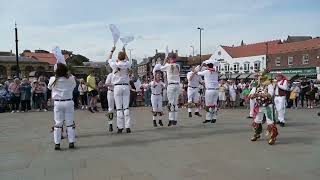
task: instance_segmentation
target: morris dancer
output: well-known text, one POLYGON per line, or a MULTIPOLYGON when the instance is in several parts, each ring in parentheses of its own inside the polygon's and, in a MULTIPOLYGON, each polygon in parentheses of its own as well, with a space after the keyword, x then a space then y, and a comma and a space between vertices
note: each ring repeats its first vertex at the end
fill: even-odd
POLYGON ((251 141, 256 141, 261 137, 262 129, 262 124, 265 116, 266 119, 268 135, 269 137, 268 142, 271 146, 272 145, 274 144, 278 135, 278 131, 274 120, 274 115, 273 104, 272 104, 274 92, 274 87, 272 84, 264 74, 259 75, 259 84, 258 86, 255 94, 250 97, 256 99, 256 101, 254 113, 254 120, 252 124, 253 130, 254 130, 254 134, 252 138, 251 137, 251 141))
POLYGON ((278 121, 277 123, 282 127, 286 126, 285 125, 285 119, 286 101, 286 92, 288 88, 288 82, 286 78, 283 74, 277 74, 276 79, 277 80, 275 90, 275 97, 274 102, 275 100, 275 106, 277 111, 278 117, 278 121))
POLYGON ((163 89, 165 88, 165 84, 161 81, 161 75, 159 72, 155 72, 154 75, 155 76, 153 81, 150 82, 151 90, 151 99, 153 118, 153 126, 156 127, 157 127, 157 115, 159 116, 158 121, 160 126, 163 126, 162 118, 163 114, 162 107, 163 102, 162 101, 163 97, 162 96, 163 89))
POLYGON ((202 80, 201 76, 197 75, 196 71, 199 71, 200 66, 193 66, 192 69, 192 71, 187 73, 188 85, 187 93, 188 97, 188 107, 189 117, 192 117, 192 107, 195 107, 195 115, 201 117, 202 117, 199 112, 200 98, 199 87, 202 80))
POLYGON ((169 121, 168 126, 176 125, 177 124, 178 114, 178 99, 180 91, 180 67, 176 62, 177 55, 173 53, 169 53, 167 58, 169 62, 167 64, 165 59, 164 64, 165 65, 161 67, 161 71, 167 72, 166 73, 168 85, 167 88, 167 95, 169 103, 168 102, 169 116, 169 121))
POLYGON ((55 122, 54 131, 54 136, 55 150, 60 150, 61 137, 62 131, 63 122, 65 121, 67 128, 67 133, 69 144, 69 148, 72 149, 76 147, 74 146, 75 140, 75 134, 74 111, 74 103, 72 99, 73 97, 73 91, 76 86, 76 82, 74 76, 68 74, 68 70, 67 66, 59 62, 56 67, 55 76, 51 77, 49 81, 48 87, 52 92, 52 98, 54 101, 54 118, 55 122))
POLYGON ((248 118, 253 118, 254 111, 254 107, 256 102, 256 99, 252 96, 256 93, 257 83, 255 81, 251 83, 251 89, 249 95, 250 101, 249 99, 250 106, 250 110, 248 118))
POLYGON ((129 112, 130 88, 129 83, 130 79, 129 76, 129 72, 131 67, 131 63, 128 60, 125 50, 123 46, 123 51, 119 52, 117 61, 112 60, 112 55, 116 48, 114 47, 113 47, 110 54, 108 62, 110 66, 113 70, 114 72, 114 76, 112 79, 112 84, 114 84, 114 95, 115 103, 117 111, 117 121, 118 133, 122 133, 123 129, 126 128, 126 133, 131 133, 131 120, 129 112))
POLYGON ((207 122, 215 123, 217 118, 217 104, 219 93, 219 84, 218 80, 219 76, 217 69, 217 65, 218 67, 220 63, 214 60, 207 60, 201 65, 200 70, 202 69, 202 66, 206 66, 207 68, 206 70, 196 73, 199 74, 197 75, 204 76, 204 81, 206 89, 205 94, 205 95, 206 112, 207 110, 205 122, 204 120, 203 123, 209 123, 207 122))
POLYGON ((109 132, 113 132, 113 126, 114 110, 115 103, 114 94, 114 83, 113 85, 112 80, 114 76, 113 72, 109 74, 108 75, 105 83, 108 87, 107 97, 108 103, 108 113, 107 113, 109 128, 109 132))

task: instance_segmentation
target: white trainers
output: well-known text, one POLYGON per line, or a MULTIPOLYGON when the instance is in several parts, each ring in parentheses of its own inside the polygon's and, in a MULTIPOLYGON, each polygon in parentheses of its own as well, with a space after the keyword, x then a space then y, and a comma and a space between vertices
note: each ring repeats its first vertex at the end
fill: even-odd
POLYGON ((44 113, 45 112, 49 111, 47 109, 43 109, 44 113))
POLYGON ((15 113, 14 109, 13 111, 12 109, 11 113, 15 113))
POLYGON ((21 111, 17 110, 16 112, 19 113, 21 111))
POLYGON ((81 109, 84 110, 84 106, 82 106, 81 109))

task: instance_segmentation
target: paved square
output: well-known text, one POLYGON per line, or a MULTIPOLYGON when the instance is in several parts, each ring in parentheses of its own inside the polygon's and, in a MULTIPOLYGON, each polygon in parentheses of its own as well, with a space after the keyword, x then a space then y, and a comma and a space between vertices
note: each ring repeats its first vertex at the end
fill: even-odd
POLYGON ((9 114, 10 113, 0 114, 0 180, 63 180, 67 179, 78 180, 95 180, 99 179, 110 180, 164 180, 187 179, 200 180, 204 179, 231 180, 247 180, 251 179, 268 180, 315 180, 320 179, 320 121, 316 114, 318 110, 289 110, 288 117, 288 126, 284 128, 279 128, 280 134, 276 145, 270 147, 265 139, 253 143, 249 140, 252 133, 250 119, 246 119, 247 111, 242 109, 226 110, 221 110, 216 124, 202 125, 202 119, 196 118, 188 119, 185 108, 180 111, 180 120, 178 126, 174 127, 153 128, 150 108, 133 108, 131 113, 134 121, 133 133, 129 135, 125 133, 121 135, 107 132, 106 127, 106 119, 103 113, 90 114, 83 111, 76 111, 77 137, 76 150, 67 150, 67 141, 63 140, 61 152, 53 151, 52 134, 48 132, 53 122, 53 112, 42 113, 40 112, 9 114))

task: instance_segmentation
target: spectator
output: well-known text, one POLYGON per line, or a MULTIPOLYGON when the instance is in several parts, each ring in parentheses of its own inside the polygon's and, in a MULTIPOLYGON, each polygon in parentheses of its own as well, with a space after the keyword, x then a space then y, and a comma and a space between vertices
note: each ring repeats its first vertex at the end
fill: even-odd
POLYGON ((297 108, 298 108, 298 104, 300 89, 298 85, 299 84, 293 84, 291 88, 290 99, 292 106, 292 107, 297 108))
POLYGON ((91 69, 89 76, 87 78, 88 94, 89 98, 90 96, 89 105, 89 111, 92 113, 94 113, 94 111, 98 112, 97 105, 97 99, 98 93, 96 85, 96 79, 94 75, 94 71, 92 70, 91 69))
POLYGON ((31 89, 32 89, 29 81, 27 80, 29 79, 24 78, 22 81, 22 83, 20 87, 21 97, 21 111, 26 112, 30 111, 31 109, 31 89))
POLYGON ((221 108, 225 108, 226 96, 226 92, 225 81, 221 80, 220 82, 219 91, 219 104, 221 108))
POLYGON ((306 93, 310 91, 310 85, 306 78, 303 78, 301 83, 301 87, 300 96, 301 106, 304 107, 304 102, 306 97, 306 93))
POLYGON ((77 109, 79 108, 79 98, 80 94, 78 88, 79 90, 79 81, 76 79, 75 78, 76 84, 76 85, 73 91, 73 98, 74 104, 74 108, 77 109))
POLYGON ((98 90, 101 106, 101 107, 103 111, 107 111, 108 109, 108 103, 107 98, 108 88, 103 81, 100 81, 98 84, 98 90))
POLYGON ((307 107, 312 109, 314 107, 315 99, 315 94, 316 94, 318 89, 314 87, 314 84, 311 84, 310 87, 309 91, 306 93, 307 103, 307 107))
POLYGON ((250 91, 251 91, 249 87, 251 85, 247 84, 246 85, 243 90, 242 92, 242 96, 244 100, 244 104, 243 104, 247 109, 249 107, 250 101, 249 103, 250 99, 249 97, 250 91))
POLYGON ((10 84, 8 90, 9 88, 9 92, 11 95, 11 107, 12 113, 17 112, 19 112, 20 98, 20 80, 17 78, 13 80, 15 81, 10 84))
POLYGON ((8 94, 7 90, 6 90, 4 85, 0 84, 0 113, 2 113, 6 111, 7 105, 9 101, 8 100, 8 94))
POLYGON ((42 91, 42 95, 40 96, 41 98, 39 99, 40 105, 40 110, 42 110, 46 112, 47 110, 47 101, 48 103, 47 99, 48 101, 47 94, 47 87, 46 78, 44 76, 40 76, 39 78, 38 85, 41 87, 42 91))
POLYGON ((230 101, 230 105, 233 109, 235 106, 235 104, 237 92, 237 86, 236 86, 234 81, 230 80, 229 83, 229 89, 230 101))
POLYGON ((82 80, 81 78, 80 83, 78 89, 80 96, 81 105, 82 105, 81 109, 87 109, 88 107, 87 108, 88 104, 88 99, 87 95, 88 97, 87 93, 88 89, 86 84, 83 78, 82 80))
POLYGON ((130 107, 135 107, 137 106, 136 102, 137 94, 135 85, 133 80, 130 80, 130 87, 131 85, 130 94, 130 107))

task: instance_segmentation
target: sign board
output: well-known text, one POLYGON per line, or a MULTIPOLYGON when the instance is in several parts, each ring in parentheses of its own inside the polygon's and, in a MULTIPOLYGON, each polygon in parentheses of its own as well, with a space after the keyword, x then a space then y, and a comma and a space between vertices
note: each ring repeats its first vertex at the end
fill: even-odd
POLYGON ((278 73, 287 74, 317 74, 317 69, 315 68, 301 68, 299 69, 293 69, 277 70, 271 71, 270 74, 280 74, 278 73))

